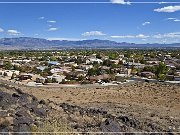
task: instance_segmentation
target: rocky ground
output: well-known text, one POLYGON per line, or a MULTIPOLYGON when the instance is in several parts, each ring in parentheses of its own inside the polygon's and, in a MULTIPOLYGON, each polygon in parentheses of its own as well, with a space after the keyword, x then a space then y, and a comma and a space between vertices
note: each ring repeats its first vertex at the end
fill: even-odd
POLYGON ((142 83, 137 83, 126 86, 110 87, 84 88, 53 88, 53 89, 37 87, 13 86, 1 84, 0 89, 0 132, 4 132, 4 134, 8 132, 31 132, 31 134, 35 134, 35 132, 79 132, 83 133, 92 132, 99 134, 103 132, 121 132, 166 132, 166 134, 178 134, 180 131, 180 85, 172 85, 157 83, 159 84, 151 83, 142 83))
POLYGON ((45 106, 43 100, 39 101, 38 100, 35 96, 22 92, 20 89, 16 88, 1 84, 0 93, 0 132, 31 132, 33 127, 37 127, 41 125, 46 117, 48 112, 50 111, 50 107, 49 109, 48 106, 45 106))

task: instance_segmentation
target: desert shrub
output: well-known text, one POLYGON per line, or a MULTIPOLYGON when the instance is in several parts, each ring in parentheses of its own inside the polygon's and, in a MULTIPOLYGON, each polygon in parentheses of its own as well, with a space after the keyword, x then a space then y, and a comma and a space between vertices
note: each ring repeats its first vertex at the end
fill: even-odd
POLYGON ((62 135, 66 133, 68 133, 72 134, 73 130, 66 122, 61 119, 55 118, 54 118, 50 120, 45 120, 39 127, 35 126, 32 126, 31 129, 33 135, 40 135, 38 134, 44 135, 48 135, 46 134, 50 135, 52 134, 52 135, 56 134, 58 135, 62 135))

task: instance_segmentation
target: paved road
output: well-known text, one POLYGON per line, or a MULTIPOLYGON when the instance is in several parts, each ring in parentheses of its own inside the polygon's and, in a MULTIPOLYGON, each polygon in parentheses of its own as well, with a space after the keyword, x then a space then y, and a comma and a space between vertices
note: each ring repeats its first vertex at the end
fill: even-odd
POLYGON ((111 86, 115 87, 125 85, 130 85, 136 83, 136 81, 128 82, 123 84, 115 85, 106 85, 92 84, 87 84, 83 85, 77 84, 59 84, 49 85, 35 86, 29 86, 16 83, 15 83, 12 81, 4 80, 0 79, 0 83, 2 83, 18 87, 38 87, 53 88, 74 88, 72 87, 77 88, 81 88, 96 87, 111 87, 111 86))
POLYGON ((15 83, 11 81, 4 80, 0 79, 0 83, 7 84, 9 85, 22 87, 23 85, 15 83))

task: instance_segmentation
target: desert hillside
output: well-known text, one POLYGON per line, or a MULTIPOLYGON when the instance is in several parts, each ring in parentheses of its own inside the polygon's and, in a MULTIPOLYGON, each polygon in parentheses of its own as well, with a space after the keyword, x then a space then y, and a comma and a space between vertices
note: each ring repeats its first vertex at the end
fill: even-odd
POLYGON ((12 86, 1 84, 0 93, 0 105, 1 109, 0 114, 0 125, 1 123, 0 132, 23 132, 66 132, 137 132, 180 132, 180 108, 180 89, 179 85, 173 85, 157 83, 143 83, 139 82, 126 86, 105 87, 81 88, 54 88, 36 87, 12 86))

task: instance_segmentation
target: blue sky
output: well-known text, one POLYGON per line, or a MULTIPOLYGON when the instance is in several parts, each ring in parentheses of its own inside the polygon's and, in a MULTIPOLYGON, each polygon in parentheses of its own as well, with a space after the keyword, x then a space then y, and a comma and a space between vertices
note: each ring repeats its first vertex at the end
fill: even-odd
MULTIPOLYGON (((176 42, 180 43, 180 3, 166 3, 162 4, 158 3, 142 3, 140 4, 132 2, 143 2, 143 0, 129 0, 128 2, 123 0, 88 0, 94 2, 108 2, 106 3, 87 3, 89 4, 81 3, 68 3, 53 3, 49 4, 41 3, 37 4, 38 3, 10 3, 0 3, 0 38, 7 37, 37 37, 49 39, 61 39, 73 40, 94 39, 106 39, 121 42, 146 43, 172 43, 176 42)), ((73 2, 86 2, 88 1, 82 0, 70 0, 73 2)), ((149 2, 162 2, 159 0, 149 0, 149 2)), ((62 2, 62 0, 54 0, 55 1, 62 2)), ((173 2, 179 2, 176 0, 171 0, 173 2)), ((9 1, 13 2, 17 0, 8 0, 9 1)), ((38 0, 28 0, 33 2, 38 0)), ((45 3, 49 0, 43 0, 45 3)), ((169 0, 164 0, 164 2, 168 2, 169 0)), ((42 0, 39 0, 40 3, 42 0)), ((8 1, 4 0, 6 2, 8 1)))

